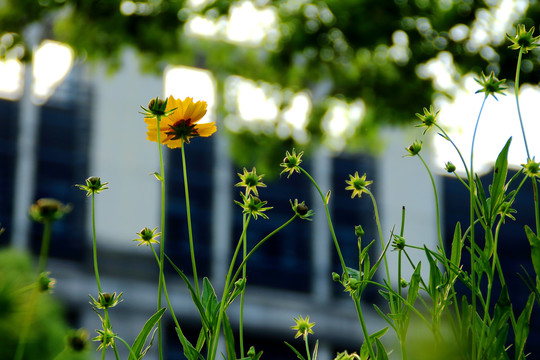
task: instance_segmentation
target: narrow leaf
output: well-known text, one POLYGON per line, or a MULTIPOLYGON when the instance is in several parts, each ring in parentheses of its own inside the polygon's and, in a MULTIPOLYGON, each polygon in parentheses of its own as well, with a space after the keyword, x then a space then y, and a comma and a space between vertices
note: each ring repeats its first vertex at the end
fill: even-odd
POLYGON ((537 277, 540 277, 540 238, 531 230, 529 226, 525 225, 525 231, 531 247, 531 255, 533 266, 535 270, 537 277))
POLYGON ((535 295, 531 294, 529 297, 524 309, 518 319, 515 331, 515 347, 516 359, 521 359, 524 349, 527 338, 529 334, 530 326, 530 319, 534 303, 535 295))
MULTIPOLYGON (((141 331, 135 340, 131 348, 133 352, 140 358, 143 350, 144 345, 146 342, 149 335, 153 328, 161 318, 166 309, 167 308, 162 308, 149 318, 144 325, 141 331)), ((134 358, 130 352, 129 360, 139 360, 134 358)))

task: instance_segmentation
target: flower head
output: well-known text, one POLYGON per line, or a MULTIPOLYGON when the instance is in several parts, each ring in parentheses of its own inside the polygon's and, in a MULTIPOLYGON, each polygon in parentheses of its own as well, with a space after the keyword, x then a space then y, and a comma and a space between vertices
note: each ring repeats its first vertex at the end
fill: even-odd
POLYGON ((437 118, 439 111, 435 112, 434 111, 433 105, 430 105, 429 111, 428 109, 424 107, 423 110, 424 114, 417 113, 416 116, 423 122, 420 124, 416 126, 419 127, 425 126, 426 128, 424 132, 424 134, 434 125, 436 124, 437 118))
POLYGON ((108 186, 108 182, 102 183, 101 184, 101 179, 98 177, 93 176, 88 178, 87 178, 85 182, 85 185, 81 185, 77 184, 76 186, 83 190, 87 191, 86 196, 89 197, 94 194, 97 194, 104 190, 108 189, 107 184, 108 186))
POLYGON ((350 354, 349 355, 347 351, 343 351, 345 352, 338 353, 335 358, 334 360, 359 360, 361 359, 359 355, 355 353, 350 354))
POLYGON ((109 326, 104 326, 103 330, 96 330, 96 331, 99 335, 93 338, 92 337, 92 341, 96 341, 101 342, 97 349, 98 351, 109 346, 112 346, 114 343, 114 338, 116 335, 109 326))
POLYGON ((536 177, 540 178, 540 163, 536 162, 533 157, 533 159, 529 159, 526 164, 522 164, 523 169, 525 174, 530 177, 536 177))
POLYGON ((267 201, 261 201, 258 197, 251 195, 244 195, 244 193, 240 193, 243 200, 243 204, 235 200, 235 203, 242 207, 244 209, 243 212, 244 214, 248 214, 252 216, 257 220, 258 216, 268 219, 268 216, 263 212, 267 210, 272 209, 272 207, 264 207, 267 203, 267 201))
POLYGON ((257 187, 267 187, 262 181, 263 175, 257 175, 255 166, 251 169, 253 170, 248 172, 246 168, 243 168, 243 174, 238 173, 239 178, 240 176, 241 181, 234 185, 237 186, 241 186, 245 187, 245 192, 248 196, 252 190, 256 196, 259 196, 257 187))
POLYGON ((406 149, 409 153, 410 156, 413 156, 418 155, 422 148, 422 142, 418 140, 415 140, 412 145, 411 145, 407 148, 406 149))
POLYGON ((445 168, 448 173, 452 173, 456 171, 456 167, 452 162, 448 161, 445 165, 445 168))
POLYGON ((291 206, 293 210, 301 219, 310 220, 314 213, 313 210, 311 210, 306 206, 304 201, 303 200, 300 204, 297 199, 295 199, 294 202, 290 199, 291 206))
POLYGON ((521 50, 524 54, 533 49, 539 46, 537 42, 540 36, 534 37, 533 36, 534 31, 534 27, 531 27, 529 31, 526 31, 525 26, 526 25, 520 24, 516 26, 516 33, 513 37, 507 34, 507 38, 513 43, 508 47, 515 50, 521 50))
POLYGON ((297 330, 297 333, 295 335, 295 339, 303 335, 304 339, 309 335, 307 334, 314 334, 312 328, 315 324, 316 323, 310 323, 309 320, 309 316, 306 316, 305 320, 301 315, 300 315, 299 314, 298 318, 294 318, 296 325, 292 326, 291 327, 292 330, 297 330))
POLYGON ((55 199, 51 198, 42 198, 38 199, 35 203, 30 206, 29 213, 30 216, 34 221, 42 223, 51 222, 58 220, 60 220, 63 216, 71 211, 71 206, 62 204, 61 202, 55 199))
POLYGON ((83 329, 79 329, 77 330, 73 330, 69 331, 66 337, 66 342, 68 348, 75 352, 82 352, 87 348, 88 344, 88 338, 89 336, 87 331, 83 329))
POLYGON ((39 274, 39 275, 37 283, 39 291, 42 292, 52 292, 53 289, 56 283, 56 281, 54 278, 50 278, 49 276, 50 272, 43 272, 39 274))
POLYGON ((474 93, 479 93, 484 92, 486 97, 492 95, 497 101, 495 94, 500 94, 505 95, 503 91, 507 89, 501 85, 505 82, 505 79, 499 80, 495 77, 492 71, 487 79, 484 73, 481 74, 481 79, 476 79, 474 80, 483 87, 474 93))
POLYGON ((158 128, 157 123, 159 123, 159 133, 161 143, 166 145, 170 148, 177 148, 181 147, 183 143, 189 143, 191 138, 196 137, 208 137, 216 132, 216 127, 215 122, 209 123, 198 123, 203 118, 207 111, 207 103, 203 101, 194 102, 192 98, 188 97, 184 100, 176 99, 170 95, 166 102, 166 108, 162 116, 145 113, 146 116, 144 120, 147 125, 147 140, 158 142, 158 128), (155 117, 158 117, 158 121, 156 121, 155 117))
POLYGON ((366 187, 374 182, 366 180, 366 174, 363 174, 362 178, 358 176, 358 171, 353 175, 349 175, 350 179, 345 181, 349 186, 344 189, 347 190, 352 190, 353 192, 351 196, 352 199, 356 196, 361 197, 362 193, 369 189, 366 187))
POLYGON ((393 235, 394 239, 392 243, 392 248, 393 246, 394 250, 404 250, 406 243, 405 239, 401 236, 395 234, 393 235))
POLYGON ((90 303, 92 305, 96 308, 99 309, 106 309, 114 307, 124 300, 120 299, 123 294, 124 293, 120 293, 117 297, 116 292, 115 292, 111 294, 109 293, 102 293, 100 292, 97 300, 90 295, 89 295, 92 300, 90 303))
POLYGON ((280 175, 284 173, 284 172, 288 172, 289 173, 287 177, 291 177, 289 176, 294 172, 300 173, 299 165, 300 165, 302 161, 301 158, 304 152, 302 151, 298 154, 297 155, 294 148, 291 155, 290 151, 286 151, 286 155, 283 161, 283 162, 279 165, 285 169, 281 171, 280 175))
POLYGON ((143 245, 151 245, 151 243, 159 243, 159 241, 155 239, 161 234, 160 232, 156 232, 157 228, 151 229, 150 229, 146 227, 140 230, 142 231, 136 234, 140 237, 132 240, 140 243, 136 245, 138 246, 145 244, 143 245))

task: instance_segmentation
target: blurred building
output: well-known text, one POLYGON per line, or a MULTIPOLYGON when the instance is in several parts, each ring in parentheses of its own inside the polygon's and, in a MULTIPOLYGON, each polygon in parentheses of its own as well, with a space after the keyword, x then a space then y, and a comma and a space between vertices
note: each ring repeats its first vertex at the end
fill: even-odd
MULTIPOLYGON (((114 76, 106 75, 106 69, 76 66, 52 96, 42 105, 34 105, 30 91, 24 91, 22 99, 0 100, 0 221, 6 229, 0 243, 39 252, 41 228, 27 220, 27 207, 38 198, 51 197, 73 205, 73 210, 65 219, 54 224, 50 268, 57 281, 55 296, 64 303, 73 326, 87 328, 91 333, 101 325, 88 303, 88 294, 97 295, 91 255, 90 201, 76 186, 90 176, 100 176, 111 188, 96 196, 96 215, 99 267, 105 292, 124 292, 122 303, 110 313, 115 332, 131 343, 145 322, 156 311, 157 267, 151 250, 132 241, 143 226, 152 228, 160 225, 160 184, 151 174, 159 169, 157 145, 146 140, 146 127, 138 110, 152 98, 163 95, 165 87, 162 77, 141 74, 135 57, 127 52, 123 66, 114 76)), ((288 200, 304 200, 316 213, 314 221, 296 221, 275 235, 248 262, 245 320, 245 345, 265 352, 264 359, 275 360, 294 357, 283 341, 294 344, 293 317, 309 315, 316 324, 312 344, 319 338, 319 360, 331 360, 337 351, 358 351, 362 337, 354 306, 338 284, 332 282, 331 273, 340 269, 318 193, 306 177, 295 174, 289 178, 264 179, 268 187, 260 190, 261 198, 274 208, 268 214, 270 218, 251 222, 247 236, 250 247, 283 223, 293 214, 288 200)), ((381 250, 370 198, 352 199, 344 184, 349 174, 364 173, 375 182, 371 187, 378 199, 385 242, 390 239, 392 227, 398 233, 401 222, 402 206, 406 206, 405 236, 408 243, 435 248, 437 235, 431 183, 418 159, 403 159, 405 149, 419 133, 398 128, 383 131, 384 149, 380 156, 343 154, 336 155, 322 149, 306 159, 304 165, 317 180, 323 192, 331 188, 331 214, 337 236, 348 266, 358 268, 358 248, 353 226, 361 224, 366 232, 364 245, 376 238, 372 254, 373 263, 381 250)), ((220 296, 227 268, 242 228, 241 210, 232 200, 239 200, 240 189, 234 187, 240 169, 229 159, 227 137, 219 132, 208 139, 195 139, 186 147, 193 227, 199 276, 208 276, 220 296)), ((180 152, 165 149, 167 185, 166 251, 183 271, 191 275, 180 152)), ((186 288, 172 268, 167 271, 167 283, 173 305, 184 332, 195 342, 199 331, 199 318, 186 288)), ((365 294, 364 310, 369 331, 373 332, 385 326, 371 306, 380 299, 375 288, 365 294)), ((451 179, 437 177, 437 183, 444 192, 441 201, 448 214, 455 214, 457 186, 451 179)), ((170 316, 164 316, 168 332, 166 339, 167 359, 180 359, 182 353, 170 316)), ((238 324, 238 306, 237 302, 230 307, 231 324, 238 324)), ((454 217, 446 216, 445 223, 453 230, 454 217)), ((411 271, 409 267, 402 277, 409 278, 411 271)), ((390 262, 391 273, 398 264, 390 262)), ((216 118, 219 130, 223 119, 216 118)))

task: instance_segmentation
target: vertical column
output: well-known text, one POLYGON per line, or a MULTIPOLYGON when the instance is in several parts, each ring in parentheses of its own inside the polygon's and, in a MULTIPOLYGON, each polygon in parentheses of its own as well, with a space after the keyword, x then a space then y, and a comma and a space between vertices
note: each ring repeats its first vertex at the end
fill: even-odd
MULTIPOLYGON (((36 153, 39 124, 39 107, 32 102, 32 85, 33 79, 32 66, 26 65, 25 69, 23 95, 20 101, 19 124, 17 139, 17 156, 15 165, 13 230, 11 242, 15 248, 23 250, 28 248, 29 244, 30 228, 30 221, 28 217, 28 208, 35 199, 33 199, 35 185, 37 158, 36 153)), ((27 40, 30 47, 34 48, 37 46, 42 30, 39 25, 33 25, 28 28, 25 34, 27 40)))
POLYGON ((232 202, 231 191, 232 182, 231 175, 231 167, 227 147, 227 140, 219 132, 214 135, 216 138, 216 144, 214 148, 215 164, 213 179, 214 194, 212 208, 212 219, 211 270, 212 282, 215 288, 222 288, 228 268, 231 239, 232 216, 231 207, 232 202))
MULTIPOLYGON (((331 294, 330 283, 331 285, 331 272, 332 256, 330 235, 326 213, 324 207, 317 189, 313 186, 312 197, 312 202, 311 206, 315 213, 312 223, 313 229, 312 247, 311 248, 313 261, 311 265, 312 283, 312 292, 315 302, 322 304, 326 303, 330 300, 331 294)), ((314 155, 312 162, 313 166, 313 171, 312 175, 317 182, 324 195, 331 187, 331 181, 332 167, 331 158, 325 148, 321 147, 314 155)))

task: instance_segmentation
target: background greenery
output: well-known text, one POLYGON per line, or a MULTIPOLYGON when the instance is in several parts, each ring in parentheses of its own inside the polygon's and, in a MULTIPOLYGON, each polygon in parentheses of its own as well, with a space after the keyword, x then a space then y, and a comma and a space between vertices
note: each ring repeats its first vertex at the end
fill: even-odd
MULTIPOLYGON (((227 17, 231 8, 240 2, 219 0, 206 2, 205 6, 191 7, 183 0, 146 0, 135 3, 144 6, 145 11, 128 16, 121 14, 121 0, 4 0, 0 6, 0 33, 16 33, 16 42, 0 45, 0 53, 4 56, 20 43, 27 48, 22 57, 29 60, 30 52, 22 34, 29 25, 38 21, 45 25, 44 37, 69 43, 82 59, 107 61, 112 71, 122 65, 120 55, 126 47, 135 48, 142 57, 145 71, 161 72, 168 63, 208 68, 218 78, 220 100, 225 100, 223 80, 232 74, 280 86, 284 91, 281 109, 285 108, 294 92, 307 90, 313 103, 309 124, 310 146, 317 146, 322 138, 321 120, 334 97, 350 103, 360 97, 366 106, 366 116, 346 145, 350 149, 373 148, 377 145, 376 128, 383 124, 400 124, 413 120, 414 114, 431 103, 435 92, 431 79, 418 77, 418 66, 435 58, 442 52, 450 53, 459 76, 471 72, 477 73, 494 71, 499 78, 512 78, 515 73, 515 53, 507 48, 509 44, 502 36, 489 38, 482 46, 471 46, 470 34, 457 42, 448 33, 459 23, 469 29, 476 27, 492 30, 493 20, 489 14, 500 1, 452 0, 339 0, 317 1, 302 0, 252 1, 256 7, 272 6, 278 15, 277 36, 268 36, 260 46, 242 46, 225 41, 223 37, 209 39, 187 35, 184 26, 192 16, 201 15, 211 20, 227 17), (399 29, 408 35, 407 60, 394 60, 387 51, 393 44, 393 36, 399 29)), ((266 133, 243 128, 230 133, 233 156, 242 164, 255 164, 265 167, 261 162, 275 163, 285 150, 295 145, 293 138, 278 138, 275 132, 266 133)), ((527 56, 523 66, 522 82, 538 83, 539 79, 540 53, 534 52, 527 56)), ((513 21, 522 23, 529 29, 540 16, 540 3, 531 0, 523 15, 514 17, 513 21)), ((219 110, 221 118, 235 111, 222 105, 219 110)))

